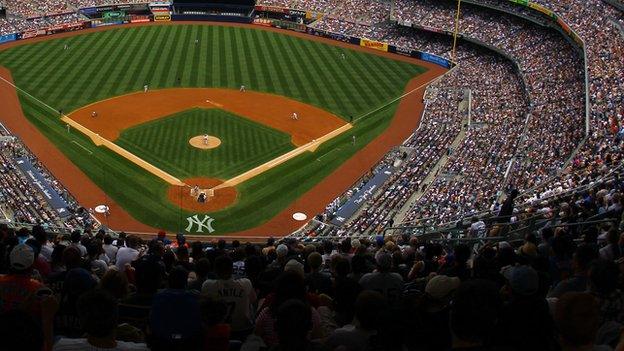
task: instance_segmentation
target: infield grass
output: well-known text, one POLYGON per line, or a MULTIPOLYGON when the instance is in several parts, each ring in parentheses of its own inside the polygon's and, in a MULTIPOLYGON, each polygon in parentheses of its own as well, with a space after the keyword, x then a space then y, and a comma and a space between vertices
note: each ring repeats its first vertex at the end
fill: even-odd
POLYGON ((295 148, 291 141, 290 135, 236 115, 219 109, 206 109, 194 108, 154 121, 134 126, 123 131, 115 143, 161 169, 181 179, 196 177, 208 177, 226 180, 271 160, 295 148), (188 142, 191 137, 206 134, 218 137, 222 142, 220 146, 214 149, 203 150, 193 147, 188 142))
MULTIPOLYGON (((238 186, 239 200, 233 207, 212 214, 217 235, 254 227, 268 220, 325 177, 383 131, 389 124, 397 105, 387 103, 401 94, 408 80, 426 71, 423 67, 370 54, 277 33, 254 29, 213 25, 172 25, 120 28, 20 46, 0 52, 0 64, 11 69, 16 85, 53 107, 67 112, 100 100, 140 90, 146 82, 152 89, 178 87, 221 87, 237 89, 243 83, 248 89, 282 95, 323 108, 347 120, 358 117, 381 106, 387 106, 359 121, 354 128, 322 145, 315 153, 306 153, 238 186), (357 145, 351 146, 351 135, 357 135, 357 145), (62 50, 66 43, 70 50, 62 50), (347 59, 340 59, 343 52, 347 59)), ((100 187, 137 219, 155 227, 178 231, 186 226, 186 217, 193 214, 176 208, 166 198, 167 184, 109 151, 95 146, 86 138, 78 133, 67 133, 57 114, 20 93, 24 111, 28 118, 100 187)), ((147 148, 129 131, 127 141, 147 148)), ((191 174, 195 172, 184 163, 173 166, 191 174)))

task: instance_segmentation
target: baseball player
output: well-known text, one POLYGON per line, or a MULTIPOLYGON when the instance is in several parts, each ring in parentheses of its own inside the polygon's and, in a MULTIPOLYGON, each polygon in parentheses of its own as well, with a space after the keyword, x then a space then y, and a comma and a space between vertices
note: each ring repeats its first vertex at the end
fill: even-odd
POLYGON ((196 46, 199 42, 199 40, 197 39, 195 39, 195 44, 196 46))
POLYGON ((293 112, 291 116, 291 119, 294 120, 298 120, 298 116, 296 112, 293 112))
POLYGON ((205 144, 207 147, 209 139, 209 138, 208 134, 204 134, 203 139, 204 146, 205 144))
POLYGON ((346 57, 344 53, 341 53, 341 57, 344 61, 346 58, 346 57))
POLYGON ((241 92, 245 92, 246 90, 246 89, 245 85, 241 85, 239 91, 241 92))
POLYGON ((91 115, 92 117, 93 118, 97 117, 97 112, 95 111, 93 111, 91 115))
POLYGON ((144 89, 144 93, 147 93, 149 88, 148 84, 145 84, 143 88, 144 89))
POLYGON ((69 47, 68 44, 65 44, 63 50, 68 50, 69 47))
POLYGON ((196 185, 195 186, 191 188, 191 196, 194 196, 199 194, 199 187, 200 186, 196 185))
POLYGON ((352 137, 352 145, 355 145, 356 140, 356 136, 354 134, 352 137))

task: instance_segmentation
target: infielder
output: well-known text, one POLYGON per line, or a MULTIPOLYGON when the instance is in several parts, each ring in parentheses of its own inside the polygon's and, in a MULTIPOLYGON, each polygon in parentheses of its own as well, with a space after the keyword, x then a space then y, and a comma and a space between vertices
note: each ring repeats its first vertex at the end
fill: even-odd
POLYGON ((144 89, 144 93, 147 93, 149 88, 148 84, 145 84, 143 88, 144 89))
POLYGON ((291 119, 294 120, 298 120, 298 116, 296 112, 293 112, 291 116, 291 119))
POLYGON ((95 111, 93 111, 91 115, 92 117, 93 118, 97 117, 97 112, 95 111))
POLYGON ((241 92, 245 92, 246 90, 246 89, 245 85, 241 85, 239 91, 241 92))

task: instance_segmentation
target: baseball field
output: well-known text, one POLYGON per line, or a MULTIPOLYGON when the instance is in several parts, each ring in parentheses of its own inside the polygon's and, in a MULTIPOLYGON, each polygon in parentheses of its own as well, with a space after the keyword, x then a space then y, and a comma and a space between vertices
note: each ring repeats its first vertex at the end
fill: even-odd
MULTIPOLYGON (((66 158, 81 171, 58 177, 80 201, 110 205, 110 226, 120 226, 127 217, 143 224, 128 229, 145 231, 160 228, 169 230, 208 233, 205 229, 189 227, 190 216, 209 214, 212 234, 247 233, 283 212, 300 206, 305 214, 312 217, 304 195, 321 189, 314 187, 336 172, 357 154, 366 153, 391 125, 399 107, 404 117, 415 120, 402 128, 414 128, 420 117, 419 111, 403 105, 402 94, 420 89, 443 70, 405 58, 401 59, 309 36, 243 26, 177 24, 136 26, 74 33, 42 41, 24 41, 14 47, 0 46, 0 66, 5 66, 3 90, 12 79, 24 116, 62 155, 56 155, 54 150, 31 147, 28 136, 20 135, 44 162, 48 151, 51 164, 46 164, 54 173, 61 157, 66 158), (199 203, 192 194, 195 185, 210 195, 206 203, 199 203), (85 176, 92 185, 72 185, 72 179, 85 176)), ((332 196, 345 190, 344 184, 332 196)), ((3 94, 8 107, 10 96, 3 94)))

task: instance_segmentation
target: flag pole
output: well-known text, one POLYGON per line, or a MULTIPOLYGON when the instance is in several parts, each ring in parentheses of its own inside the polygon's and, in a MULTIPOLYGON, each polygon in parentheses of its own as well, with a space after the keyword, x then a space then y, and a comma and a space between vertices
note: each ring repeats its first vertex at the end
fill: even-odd
POLYGON ((456 62, 456 47, 457 37, 459 29, 459 22, 460 12, 461 0, 457 0, 457 8, 455 22, 455 28, 453 37, 452 58, 453 61, 456 62))

